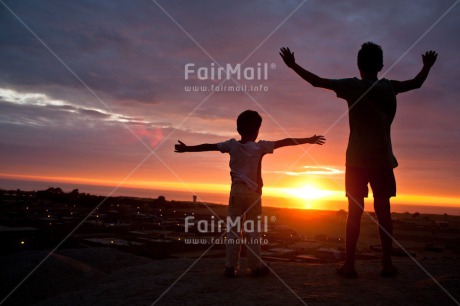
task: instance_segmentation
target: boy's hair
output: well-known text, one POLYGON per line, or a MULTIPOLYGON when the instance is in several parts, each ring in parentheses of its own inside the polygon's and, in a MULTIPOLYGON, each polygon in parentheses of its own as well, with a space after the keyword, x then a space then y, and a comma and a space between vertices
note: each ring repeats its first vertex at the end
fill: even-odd
POLYGON ((361 48, 358 53, 358 57, 357 61, 358 63, 358 67, 361 71, 370 72, 379 72, 383 67, 383 52, 382 48, 378 45, 372 42, 367 42, 362 44, 361 48))
POLYGON ((246 110, 239 115, 237 119, 237 129, 238 133, 242 136, 246 135, 247 136, 256 134, 259 130, 262 122, 262 118, 258 113, 258 112, 251 110, 246 110))

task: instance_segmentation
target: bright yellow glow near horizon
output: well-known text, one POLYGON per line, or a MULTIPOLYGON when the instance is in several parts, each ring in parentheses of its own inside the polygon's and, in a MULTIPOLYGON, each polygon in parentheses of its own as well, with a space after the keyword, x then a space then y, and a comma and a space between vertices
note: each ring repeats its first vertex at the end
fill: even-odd
POLYGON ((310 200, 317 199, 324 199, 333 193, 330 191, 324 190, 317 186, 316 184, 309 183, 304 185, 297 188, 287 188, 287 193, 294 197, 302 199, 310 200))
POLYGON ((301 183, 294 187, 282 188, 272 188, 270 187, 264 188, 264 196, 270 197, 287 198, 292 200, 292 206, 305 209, 322 209, 325 201, 340 201, 344 199, 343 192, 334 190, 330 190, 323 188, 321 184, 309 180, 308 182, 301 183))
MULTIPOLYGON (((108 179, 86 178, 82 178, 58 176, 53 176, 16 175, 14 174, 0 173, 0 178, 17 179, 22 180, 41 181, 69 183, 76 184, 75 188, 78 188, 78 184, 83 184, 95 186, 102 186, 149 189, 153 189, 169 191, 188 192, 192 194, 206 193, 222 195, 222 200, 226 198, 230 190, 229 184, 209 183, 185 183, 144 180, 137 180, 127 181, 122 184, 118 181, 108 179)), ((347 201, 343 190, 334 190, 322 183, 310 179, 306 182, 299 182, 296 186, 295 182, 291 182, 294 187, 274 187, 264 186, 263 196, 291 200, 292 208, 317 209, 322 209, 326 201, 347 201)), ((398 194, 397 198, 392 198, 392 203, 405 204, 414 204, 428 206, 443 206, 460 207, 460 197, 423 194, 398 194)), ((373 197, 371 192, 367 201, 372 200, 373 197)))

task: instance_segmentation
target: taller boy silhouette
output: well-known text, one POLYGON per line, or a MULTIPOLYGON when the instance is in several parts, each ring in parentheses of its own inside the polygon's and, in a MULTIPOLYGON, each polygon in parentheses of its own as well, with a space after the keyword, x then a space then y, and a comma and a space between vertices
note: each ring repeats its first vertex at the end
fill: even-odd
POLYGON ((377 76, 383 67, 383 52, 380 46, 372 42, 368 42, 363 44, 358 54, 357 62, 361 78, 329 79, 322 78, 306 70, 297 64, 293 53, 287 48, 281 48, 280 54, 287 66, 292 69, 301 77, 313 86, 333 90, 339 98, 346 99, 348 106, 350 133, 346 156, 346 169, 345 182, 349 208, 346 229, 346 262, 336 271, 339 275, 349 278, 358 277, 355 268, 355 259, 356 247, 360 231, 360 222, 364 207, 364 198, 368 196, 368 183, 370 183, 374 197, 374 207, 379 223, 379 232, 382 248, 382 266, 381 275, 386 277, 395 275, 397 271, 391 260, 393 234, 390 207, 390 198, 396 195, 396 183, 393 170, 398 164, 393 154, 391 139, 391 127, 396 111, 396 95, 422 86, 437 58, 437 52, 429 51, 422 55, 423 65, 422 69, 412 80, 400 81, 383 79, 379 80, 377 76))

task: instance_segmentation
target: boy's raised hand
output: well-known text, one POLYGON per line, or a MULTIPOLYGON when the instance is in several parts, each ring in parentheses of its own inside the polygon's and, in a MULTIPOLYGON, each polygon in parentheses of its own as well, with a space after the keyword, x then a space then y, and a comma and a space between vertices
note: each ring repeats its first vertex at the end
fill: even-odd
POLYGON ((423 64, 428 67, 431 68, 435 62, 438 54, 434 51, 427 51, 426 53, 422 55, 423 64))
POLYGON ((182 153, 186 152, 187 145, 182 142, 179 140, 178 139, 179 144, 175 144, 175 152, 178 153, 182 153))
POLYGON ((311 138, 311 143, 314 144, 322 145, 324 144, 326 140, 324 136, 320 135, 319 136, 315 135, 312 137, 311 138))
POLYGON ((295 65, 295 61, 294 52, 291 52, 289 48, 286 48, 284 47, 280 49, 281 52, 279 53, 286 65, 291 68, 295 65))

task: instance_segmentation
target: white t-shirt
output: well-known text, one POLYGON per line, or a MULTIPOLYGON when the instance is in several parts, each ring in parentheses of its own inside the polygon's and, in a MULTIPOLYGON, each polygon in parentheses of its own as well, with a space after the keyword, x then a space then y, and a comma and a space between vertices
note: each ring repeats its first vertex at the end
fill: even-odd
POLYGON ((262 189, 263 184, 261 176, 261 163, 262 157, 266 154, 273 153, 275 142, 271 141, 265 141, 261 140, 257 142, 248 142, 243 144, 233 138, 224 142, 218 143, 217 146, 221 153, 230 153, 230 173, 232 180, 232 186, 235 184, 242 183, 246 184, 249 189, 260 193, 262 189))

